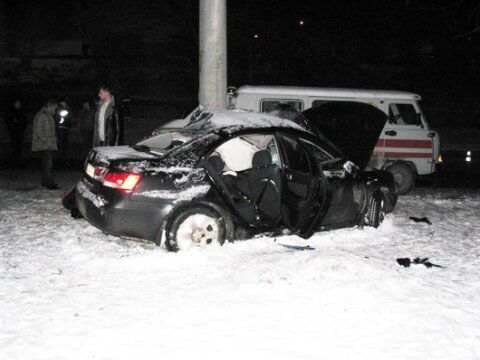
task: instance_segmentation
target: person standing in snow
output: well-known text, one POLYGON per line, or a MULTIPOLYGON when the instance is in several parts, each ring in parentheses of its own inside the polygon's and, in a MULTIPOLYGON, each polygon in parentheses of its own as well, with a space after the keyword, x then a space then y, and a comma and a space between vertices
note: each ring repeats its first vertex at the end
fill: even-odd
POLYGON ((71 126, 71 117, 70 110, 68 106, 67 101, 63 99, 59 102, 55 117, 56 118, 58 145, 60 154, 60 158, 64 161, 66 161, 68 146, 69 148, 69 133, 71 126))
POLYGON ((22 152, 24 136, 24 133, 27 127, 27 118, 23 108, 20 100, 16 100, 13 104, 9 114, 5 117, 5 121, 7 126, 11 141, 11 145, 13 164, 15 166, 22 167, 22 152))
POLYGON ((33 123, 32 146, 32 152, 36 152, 40 154, 41 160, 41 186, 51 190, 59 189, 59 186, 54 182, 52 174, 53 160, 53 154, 57 149, 57 142, 55 124, 55 115, 57 107, 57 103, 50 99, 35 116, 33 123))
POLYGON ((120 144, 120 122, 118 113, 115 107, 115 100, 110 88, 106 85, 101 85, 99 92, 100 103, 95 116, 94 136, 93 145, 94 147, 103 146, 116 146, 120 144))

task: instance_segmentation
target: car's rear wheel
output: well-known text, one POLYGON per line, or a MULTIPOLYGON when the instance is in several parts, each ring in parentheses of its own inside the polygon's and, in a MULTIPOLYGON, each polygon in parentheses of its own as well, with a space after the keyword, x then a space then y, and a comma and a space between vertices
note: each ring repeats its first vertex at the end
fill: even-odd
POLYGON ((415 183, 415 173, 411 167, 404 163, 398 162, 387 168, 387 171, 391 173, 394 179, 396 187, 396 194, 401 195, 405 195, 409 193, 412 189, 415 183))
POLYGON ((223 245, 225 241, 226 233, 225 225, 223 219, 213 210, 201 207, 197 207, 183 211, 175 217, 167 233, 166 244, 167 248, 171 251, 187 250, 193 247, 217 246, 223 245))
POLYGON ((383 221, 386 213, 385 208, 385 197, 381 192, 377 192, 372 196, 368 213, 368 225, 373 227, 378 228, 383 221))

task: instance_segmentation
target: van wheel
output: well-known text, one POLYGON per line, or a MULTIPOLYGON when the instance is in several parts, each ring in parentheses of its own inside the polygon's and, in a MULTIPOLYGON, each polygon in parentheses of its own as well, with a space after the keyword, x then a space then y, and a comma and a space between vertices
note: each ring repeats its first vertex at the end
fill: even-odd
POLYGON ((166 239, 165 243, 168 250, 173 251, 186 250, 198 246, 202 247, 214 245, 223 245, 226 237, 226 229, 223 219, 214 211, 208 208, 202 207, 195 207, 183 211, 177 215, 166 231, 166 239))
POLYGON ((396 188, 396 195, 405 195, 409 193, 412 189, 415 183, 415 174, 413 170, 407 164, 399 162, 394 164, 386 169, 392 174, 395 182, 396 188))

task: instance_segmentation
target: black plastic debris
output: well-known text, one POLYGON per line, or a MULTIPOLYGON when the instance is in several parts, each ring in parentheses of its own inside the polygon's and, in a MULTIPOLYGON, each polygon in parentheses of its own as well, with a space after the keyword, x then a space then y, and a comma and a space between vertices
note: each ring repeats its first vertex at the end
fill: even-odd
POLYGON ((406 267, 410 267, 411 263, 411 262, 410 258, 399 258, 395 260, 397 261, 397 263, 402 266, 406 267))
POLYGON ((279 242, 278 246, 279 245, 292 250, 302 251, 309 250, 314 250, 316 249, 308 245, 306 246, 299 246, 295 245, 281 244, 279 242))
POLYGON ((415 265, 423 265, 427 267, 428 268, 435 267, 444 268, 444 266, 439 265, 431 263, 428 259, 429 258, 420 258, 418 257, 412 260, 409 258, 400 258, 396 259, 397 263, 402 266, 406 267, 410 267, 412 264, 415 265))
POLYGON ((413 222, 422 223, 427 223, 428 225, 432 225, 432 223, 430 219, 426 217, 419 218, 417 217, 411 217, 408 219, 415 221, 413 222))

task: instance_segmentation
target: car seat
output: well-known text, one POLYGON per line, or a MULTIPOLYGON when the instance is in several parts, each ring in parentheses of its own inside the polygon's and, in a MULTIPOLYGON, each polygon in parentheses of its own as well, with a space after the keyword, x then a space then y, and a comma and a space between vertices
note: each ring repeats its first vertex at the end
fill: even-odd
POLYGON ((270 152, 267 150, 262 150, 255 153, 252 159, 252 168, 248 174, 248 178, 250 187, 250 196, 256 207, 258 217, 263 220, 271 222, 271 221, 275 221, 279 218, 281 210, 280 183, 280 177, 278 167, 272 164, 272 158, 270 152))

